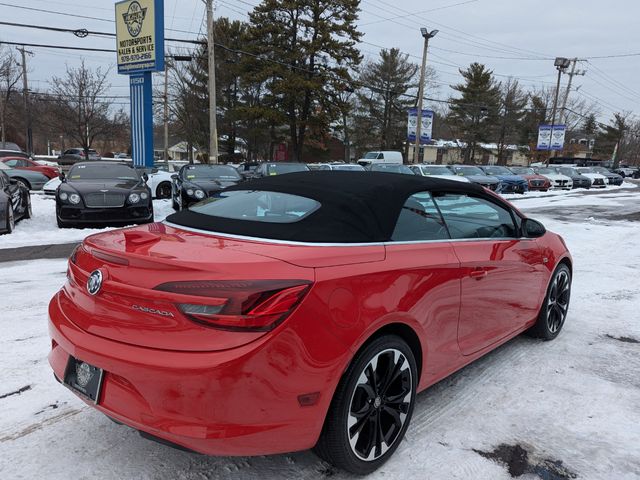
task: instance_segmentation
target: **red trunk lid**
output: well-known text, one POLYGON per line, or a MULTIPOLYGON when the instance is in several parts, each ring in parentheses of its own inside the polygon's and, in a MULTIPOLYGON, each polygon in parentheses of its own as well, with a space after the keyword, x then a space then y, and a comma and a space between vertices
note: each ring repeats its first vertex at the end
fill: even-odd
POLYGON ((191 351, 212 351, 237 347, 263 336, 264 332, 220 330, 196 323, 183 314, 177 306, 181 299, 172 293, 154 290, 159 285, 171 282, 217 280, 298 280, 314 282, 314 267, 384 260, 384 247, 311 247, 236 240, 178 229, 161 223, 111 231, 88 237, 70 265, 69 280, 60 299, 62 310, 71 321, 89 333, 120 342, 159 349, 191 351), (87 281, 91 272, 99 269, 103 276, 102 288, 94 296, 88 292, 87 281))

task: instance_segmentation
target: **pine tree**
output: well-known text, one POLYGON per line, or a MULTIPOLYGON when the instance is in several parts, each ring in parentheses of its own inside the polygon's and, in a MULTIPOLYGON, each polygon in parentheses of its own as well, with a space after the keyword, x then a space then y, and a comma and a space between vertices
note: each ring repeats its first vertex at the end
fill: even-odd
POLYGON ((499 124, 500 126, 498 140, 498 157, 497 161, 498 165, 506 165, 507 161, 506 148, 507 142, 517 142, 518 138, 517 134, 526 115, 525 108, 528 102, 528 94, 523 91, 517 80, 509 78, 506 83, 501 86, 501 103, 499 124))
POLYGON ((344 89, 344 84, 351 84, 350 70, 359 64, 361 58, 356 46, 361 35, 356 28, 359 0, 264 0, 250 14, 251 30, 255 51, 263 60, 256 72, 257 79, 264 81, 271 100, 264 107, 272 110, 271 118, 283 117, 288 128, 293 160, 302 161, 305 142, 310 135, 322 135, 339 116, 340 112, 334 97, 344 89))
POLYGON ((356 124, 365 128, 357 128, 358 143, 371 147, 386 150, 402 150, 406 140, 407 109, 416 103, 411 97, 407 96, 408 91, 417 87, 417 81, 416 76, 418 69, 417 65, 409 61, 408 55, 401 53, 396 47, 389 50, 381 50, 378 61, 365 64, 359 76, 359 84, 364 86, 357 92, 357 112, 355 116, 356 124))
POLYGON ((475 163, 475 155, 478 143, 488 141, 495 128, 500 106, 500 84, 493 78, 493 72, 487 69, 484 65, 477 63, 472 63, 467 70, 459 70, 465 82, 451 87, 462 95, 458 98, 451 99, 451 121, 458 129, 462 138, 467 144, 465 151, 465 163, 470 164, 475 163))

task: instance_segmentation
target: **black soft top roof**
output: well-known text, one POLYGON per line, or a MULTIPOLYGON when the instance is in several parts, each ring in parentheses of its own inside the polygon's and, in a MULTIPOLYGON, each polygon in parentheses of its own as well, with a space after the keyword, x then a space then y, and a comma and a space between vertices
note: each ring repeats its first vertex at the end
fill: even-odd
POLYGON ((442 191, 475 194, 482 194, 485 190, 477 184, 449 180, 391 173, 347 171, 311 171, 259 178, 230 187, 224 190, 259 190, 292 194, 316 200, 322 205, 318 210, 296 222, 290 223, 269 223, 216 217, 186 210, 170 215, 166 221, 182 226, 216 232, 270 239, 320 243, 364 243, 389 241, 404 203, 410 195, 423 191, 442 191))

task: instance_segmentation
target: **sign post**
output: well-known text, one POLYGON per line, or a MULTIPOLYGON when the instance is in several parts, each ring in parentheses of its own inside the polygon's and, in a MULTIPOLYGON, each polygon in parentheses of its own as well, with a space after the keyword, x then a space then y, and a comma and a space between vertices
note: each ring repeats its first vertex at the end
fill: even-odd
POLYGON ((152 77, 151 73, 164 70, 164 0, 125 0, 115 4, 117 57, 118 73, 130 75, 132 159, 135 167, 152 167, 154 163, 152 93, 152 77))

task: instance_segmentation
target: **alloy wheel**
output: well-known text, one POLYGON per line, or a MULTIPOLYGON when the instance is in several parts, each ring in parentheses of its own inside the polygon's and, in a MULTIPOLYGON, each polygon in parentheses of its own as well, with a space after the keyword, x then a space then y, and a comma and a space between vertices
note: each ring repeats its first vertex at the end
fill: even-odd
POLYGON ((347 424, 347 434, 352 451, 359 459, 366 461, 374 461, 386 453, 396 442, 406 420, 410 407, 413 386, 411 367, 402 352, 396 349, 386 349, 376 354, 367 364, 361 373, 351 398, 347 424))
POLYGON ((547 301, 547 327, 550 333, 554 334, 559 331, 563 324, 567 315, 570 292, 570 284, 569 275, 567 271, 561 269, 555 277, 550 289, 547 301))

